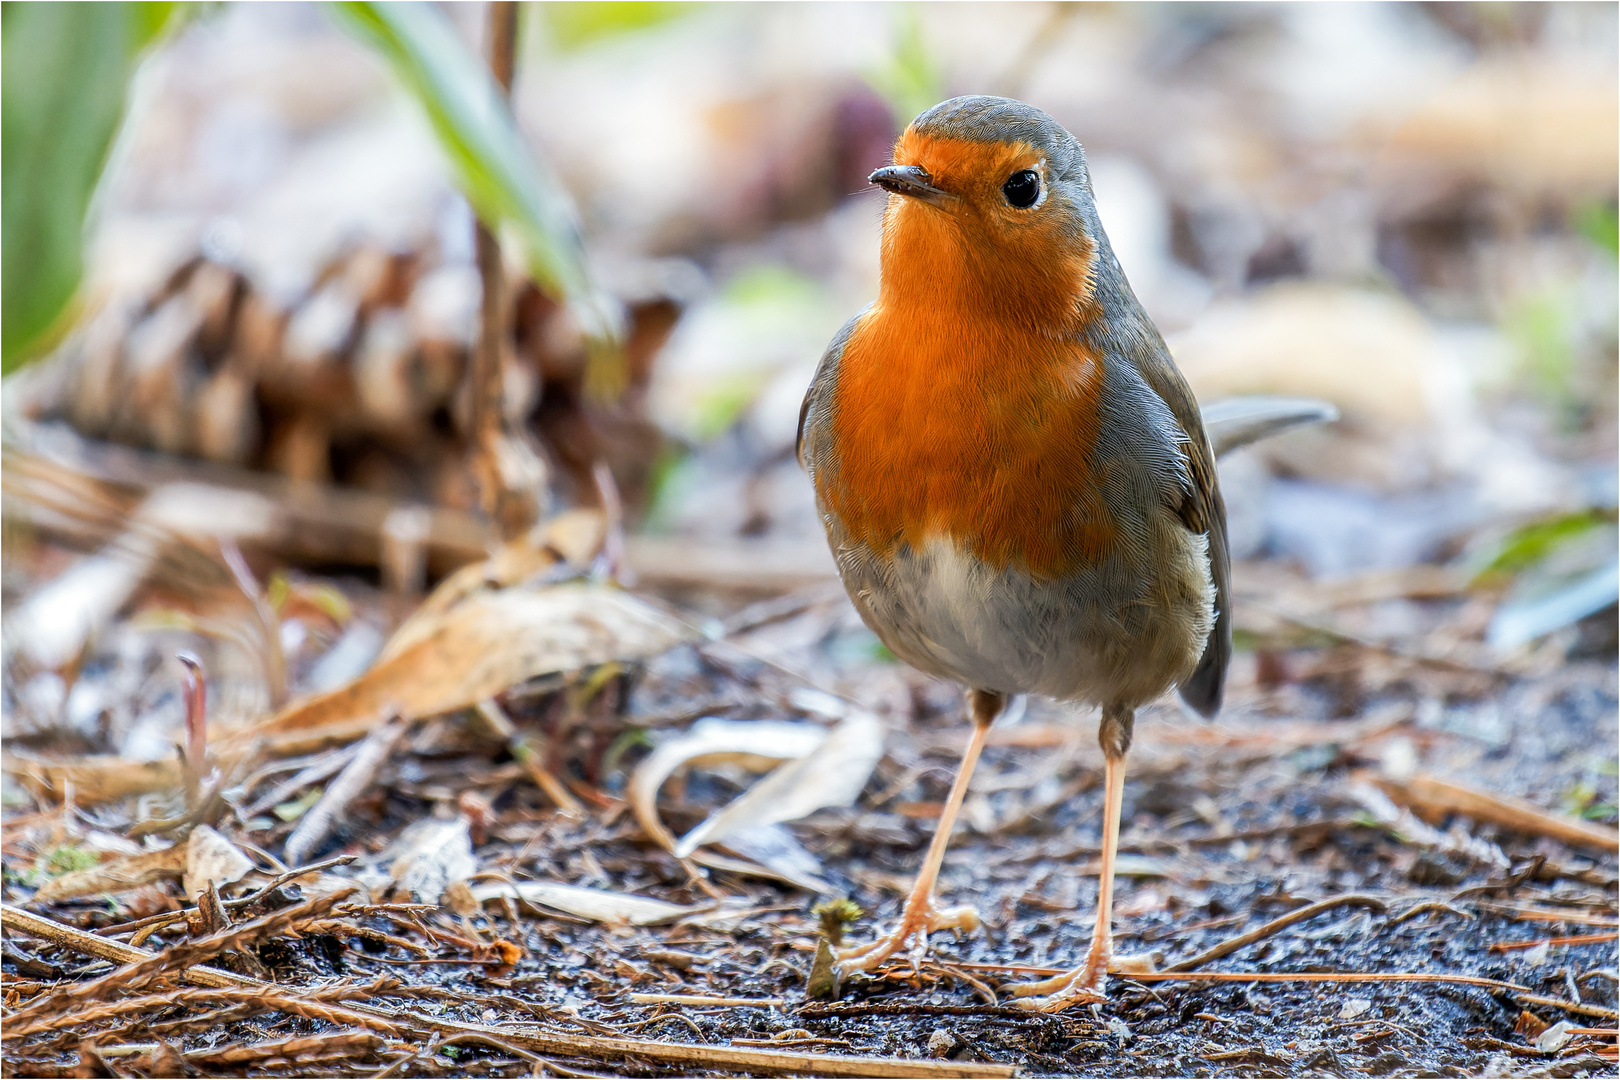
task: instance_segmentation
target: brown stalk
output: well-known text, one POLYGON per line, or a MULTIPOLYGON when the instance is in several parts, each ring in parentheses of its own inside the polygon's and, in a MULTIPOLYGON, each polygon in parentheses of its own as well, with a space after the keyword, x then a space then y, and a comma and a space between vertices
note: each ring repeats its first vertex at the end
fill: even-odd
POLYGON ((188 651, 180 651, 175 657, 185 668, 185 688, 184 692, 186 744, 183 773, 184 777, 187 809, 197 810, 201 785, 207 773, 207 736, 206 687, 200 662, 196 656, 188 651))
POLYGON ((1419 773, 1404 782, 1375 777, 1373 782, 1393 800, 1419 811, 1437 814, 1456 813, 1524 835, 1549 837, 1576 848, 1612 853, 1620 846, 1620 829, 1549 813, 1521 799, 1476 789, 1451 781, 1419 773))
POLYGON ((296 865, 326 839, 334 824, 352 801, 360 796, 371 784, 379 770, 406 729, 404 723, 395 717, 373 730, 361 743, 348 763, 327 788, 318 801, 303 816, 285 844, 284 858, 287 863, 296 865))
MULTIPOLYGON (((509 339, 511 323, 503 260, 498 238, 482 220, 475 225, 476 260, 482 285, 481 325, 470 368, 473 435, 472 469, 478 483, 482 508, 505 540, 514 540, 526 533, 539 517, 546 471, 531 439, 508 422, 504 407, 504 366, 511 347, 509 339)), ((504 94, 510 95, 515 63, 517 7, 513 0, 496 0, 488 5, 488 57, 491 73, 504 94)))
POLYGON ((216 1050, 189 1052, 185 1058, 191 1064, 217 1067, 249 1063, 275 1057, 296 1058, 312 1054, 327 1057, 337 1054, 345 1056, 374 1053, 383 1047, 385 1041, 375 1034, 363 1031, 339 1031, 312 1036, 302 1036, 280 1041, 231 1046, 216 1050))
MULTIPOLYGON (((0 904, 0 920, 6 927, 88 956, 123 964, 139 963, 155 958, 158 954, 80 930, 9 905, 0 904)), ((218 969, 197 965, 180 974, 182 979, 196 985, 215 987, 237 987, 263 985, 254 980, 218 969)), ((20 1011, 8 1017, 8 1023, 22 1016, 20 1011)))
POLYGON ((1350 905, 1366 907, 1380 913, 1387 912, 1387 906, 1382 899, 1368 895, 1345 894, 1302 907, 1251 931, 1232 937, 1189 959, 1170 966, 1167 972, 1188 972, 1235 952, 1244 947, 1274 935, 1289 926, 1330 910, 1350 905))
POLYGON ((101 977, 51 995, 12 1015, 11 1022, 30 1016, 42 1015, 54 1008, 66 1008, 72 1003, 98 1000, 111 992, 139 987, 162 975, 173 974, 195 983, 198 970, 210 972, 204 985, 261 986, 265 984, 226 973, 197 967, 203 961, 222 953, 238 950, 258 940, 278 934, 295 922, 320 916, 354 892, 352 887, 290 907, 192 942, 183 943, 159 953, 151 953, 76 930, 72 933, 81 937, 63 941, 58 931, 70 929, 7 906, 3 907, 6 922, 33 934, 41 922, 48 924, 41 935, 60 944, 89 951, 81 946, 94 942, 95 955, 124 961, 126 965, 101 977), (115 946, 124 956, 110 955, 115 946))

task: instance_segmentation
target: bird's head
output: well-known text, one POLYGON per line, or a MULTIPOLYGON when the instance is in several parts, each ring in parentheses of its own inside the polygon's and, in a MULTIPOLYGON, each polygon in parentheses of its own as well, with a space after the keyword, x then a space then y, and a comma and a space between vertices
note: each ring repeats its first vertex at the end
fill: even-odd
POLYGON ((890 193, 883 224, 883 288, 885 299, 905 297, 929 304, 962 304, 1055 329, 1083 316, 1091 298, 1101 237, 1082 148, 1072 135, 1041 110, 1009 98, 972 96, 950 99, 920 114, 896 142, 892 163, 871 173, 870 180, 890 193))

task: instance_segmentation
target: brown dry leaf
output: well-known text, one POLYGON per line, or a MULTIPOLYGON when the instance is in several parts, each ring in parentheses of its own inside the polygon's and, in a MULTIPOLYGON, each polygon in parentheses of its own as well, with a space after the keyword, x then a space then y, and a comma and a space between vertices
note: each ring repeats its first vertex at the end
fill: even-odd
POLYGON ((90 755, 62 761, 46 761, 8 754, 3 758, 4 770, 17 776, 32 789, 60 797, 66 786, 71 785, 75 802, 85 805, 105 803, 133 795, 175 790, 182 785, 181 769, 178 760, 134 761, 114 755, 90 755))
POLYGON ((686 733, 660 745, 637 766, 628 786, 629 801, 643 829, 667 850, 674 851, 678 840, 664 825, 656 808, 657 794, 665 781, 679 769, 731 763, 758 773, 786 760, 796 760, 809 754, 826 739, 826 729, 813 724, 772 721, 730 721, 704 717, 686 733))
POLYGON ((688 627, 648 604, 609 586, 569 584, 546 588, 514 589, 470 596, 415 633, 416 639, 346 686, 294 705, 256 727, 255 735, 311 729, 391 712, 406 719, 422 718, 472 706, 526 680, 551 673, 573 671, 612 661, 634 661, 654 655, 690 637, 688 627))
POLYGON ((223 886, 234 883, 255 869, 253 862, 237 847, 209 826, 203 824, 194 828, 187 840, 183 884, 186 897, 193 900, 210 885, 223 886))
POLYGON ((167 878, 179 878, 186 869, 187 850, 186 846, 177 845, 158 851, 115 859, 86 869, 65 874, 48 882, 35 893, 34 900, 38 903, 50 903, 83 896, 123 892, 167 878))
POLYGON ((714 868, 779 880, 813 892, 830 892, 818 860, 776 823, 794 820, 825 806, 847 805, 857 797, 882 755, 882 725, 872 714, 856 712, 830 730, 813 724, 770 721, 733 722, 706 717, 688 732, 661 745, 638 766, 629 784, 629 800, 644 830, 669 851, 714 868), (664 782, 679 769, 727 764, 760 773, 784 762, 768 776, 678 841, 657 815, 657 795, 664 782), (699 845, 717 843, 743 859, 734 858, 711 850, 697 850, 699 845))
POLYGON ((507 897, 550 908, 593 921, 643 926, 672 921, 706 910, 708 906, 685 906, 640 896, 550 882, 523 881, 487 883, 474 886, 471 893, 480 904, 496 898, 507 897))
POLYGON ((472 846, 469 820, 462 816, 451 820, 431 819, 416 822, 406 828, 395 841, 386 857, 390 859, 389 873, 402 889, 422 903, 439 904, 449 886, 463 882, 476 871, 477 865, 472 846))
POLYGON ((677 857, 687 857, 699 845, 724 838, 742 830, 798 819, 824 807, 850 805, 859 795, 883 754, 883 726, 873 714, 855 711, 833 728, 810 753, 783 765, 682 837, 673 850, 677 857))
POLYGON ((390 638, 378 659, 387 660, 433 632, 446 613, 463 601, 482 592, 515 586, 564 563, 579 570, 588 566, 600 550, 607 530, 605 515, 595 510, 570 510, 536 526, 529 534, 506 544, 485 561, 467 566, 448 576, 390 638))

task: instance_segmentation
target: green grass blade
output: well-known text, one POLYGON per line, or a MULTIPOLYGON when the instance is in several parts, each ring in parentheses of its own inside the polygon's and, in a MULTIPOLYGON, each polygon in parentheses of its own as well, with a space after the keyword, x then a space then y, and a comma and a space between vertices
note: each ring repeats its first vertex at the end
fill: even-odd
POLYGON ((85 220, 123 114, 129 80, 145 48, 170 25, 178 5, 170 3, 7 3, 0 18, 0 240, 0 366, 6 374, 46 351, 70 325, 81 277, 85 220))
POLYGON ((573 204, 560 182, 523 140, 509 106, 483 62, 463 42, 447 16, 426 3, 340 0, 333 5, 345 26, 376 49, 427 114, 458 185, 480 219, 497 235, 515 234, 522 242, 527 271, 546 292, 570 303, 591 337, 608 338, 617 333, 613 307, 592 287, 573 204))

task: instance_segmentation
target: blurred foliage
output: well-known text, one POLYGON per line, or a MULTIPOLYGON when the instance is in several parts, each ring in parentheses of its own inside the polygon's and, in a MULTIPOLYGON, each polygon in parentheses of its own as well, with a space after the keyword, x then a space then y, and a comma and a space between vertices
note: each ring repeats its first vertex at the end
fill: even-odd
POLYGON ((99 864, 101 860, 100 853, 74 845, 62 845, 54 848, 37 861, 32 868, 16 878, 28 888, 36 888, 51 879, 70 873, 86 870, 99 864))
POLYGON ((1562 797, 1560 809, 1567 815, 1585 818, 1589 820, 1603 821, 1614 817, 1617 812, 1616 804, 1602 799, 1601 793, 1593 783, 1583 778, 1571 786, 1562 797))
POLYGON ((550 40, 561 51, 572 51, 625 34, 662 25, 687 14, 702 5, 692 2, 650 2, 646 0, 596 0, 589 2, 574 0, 560 0, 534 5, 546 26, 550 40))
POLYGON ((3 70, 0 74, 0 366, 5 374, 46 352, 71 324, 82 274, 84 223, 124 112, 130 78, 146 48, 167 30, 203 6, 160 2, 132 3, 6 3, 0 13, 3 70))
POLYGON ((1577 407, 1575 387, 1579 356, 1577 342, 1579 313, 1575 298, 1568 288, 1545 288, 1521 297, 1508 312, 1502 327, 1517 352, 1521 368, 1537 394, 1550 405, 1566 413, 1577 407))
POLYGON ((346 625, 353 616, 353 610, 347 598, 331 583, 294 580, 285 571, 277 570, 272 575, 266 587, 266 596, 273 610, 283 619, 296 615, 301 607, 317 611, 340 626, 346 625))
POLYGON ((1615 509, 1594 507, 1538 520, 1515 528, 1471 560, 1476 569, 1475 582, 1491 583, 1513 576, 1542 563, 1563 547, 1600 529, 1616 523, 1615 509))
POLYGON ((1608 253, 1612 259, 1620 260, 1620 208, 1612 203, 1595 203, 1579 208, 1574 215, 1574 226, 1579 233, 1608 253))
POLYGON ((619 320, 611 304, 593 286, 586 268, 583 245, 572 201, 553 171, 533 154, 520 133, 506 98, 485 65, 465 44, 446 14, 426 3, 389 3, 342 0, 333 5, 344 25, 379 52, 427 114, 456 181, 480 219, 498 235, 515 237, 522 246, 527 273, 549 294, 567 301, 589 336, 605 340, 619 336, 619 320))
POLYGON ((885 99, 902 128, 921 112, 945 98, 944 80, 940 64, 928 48, 923 33, 921 14, 915 4, 895 5, 895 46, 888 63, 865 73, 868 83, 885 99))

